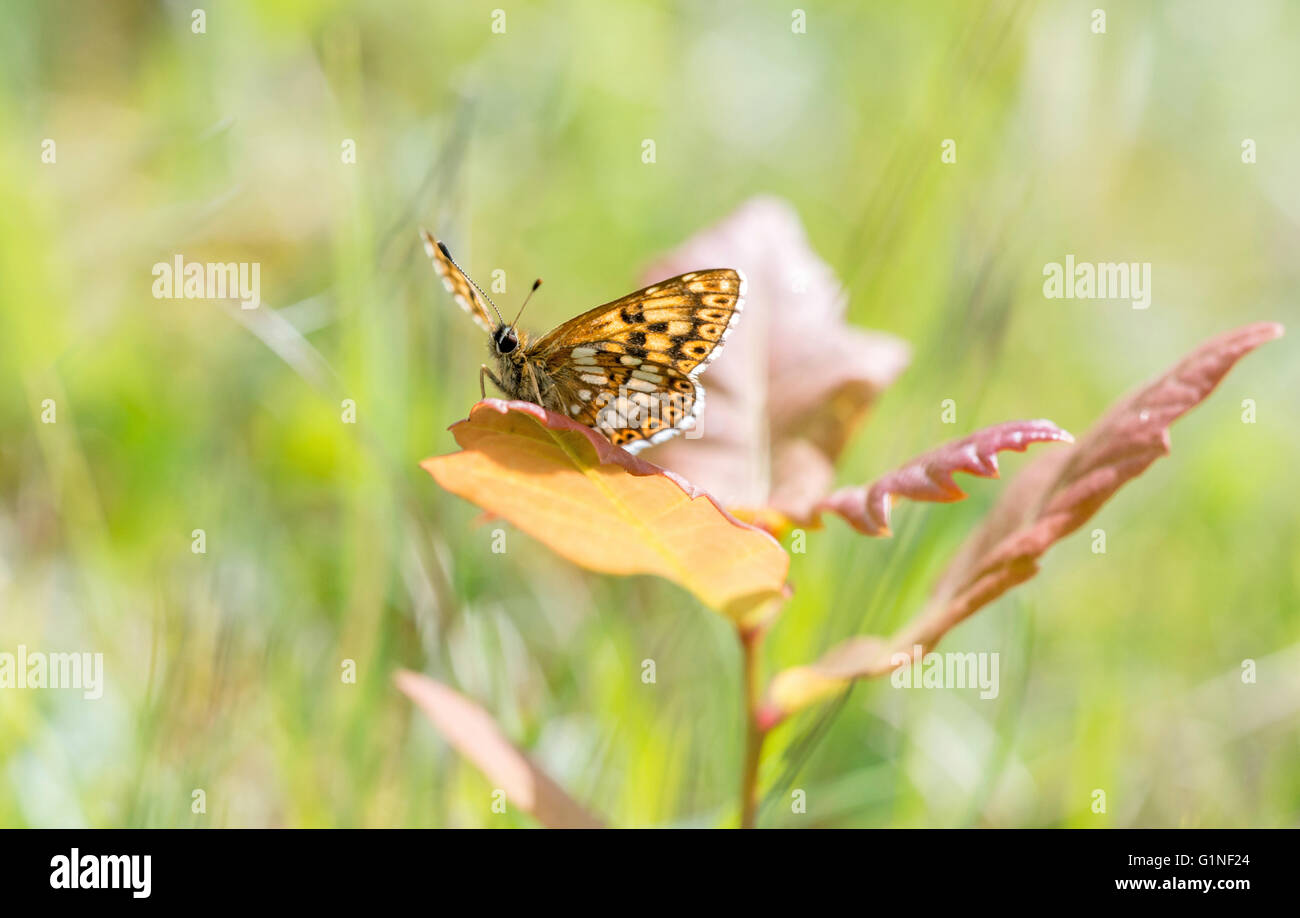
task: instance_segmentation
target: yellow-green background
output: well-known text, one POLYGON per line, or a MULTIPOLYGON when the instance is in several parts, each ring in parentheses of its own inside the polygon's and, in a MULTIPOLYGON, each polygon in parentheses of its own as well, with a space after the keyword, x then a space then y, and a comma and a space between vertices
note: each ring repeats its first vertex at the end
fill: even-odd
MULTIPOLYGON (((191 3, 8 2, 0 6, 0 650, 102 651, 108 680, 99 702, 73 692, 0 690, 0 826, 530 826, 522 813, 491 814, 490 785, 446 746, 391 686, 394 667, 422 669, 474 696, 576 797, 618 825, 727 824, 734 820, 740 741, 737 652, 730 629, 668 583, 589 576, 515 531, 499 556, 473 508, 439 489, 415 463, 454 446, 446 430, 476 399, 482 334, 450 303, 415 244, 420 223, 446 235, 480 278, 504 268, 513 304, 535 274, 548 280, 530 314, 535 330, 631 289, 645 263, 759 191, 788 197, 849 291, 852 320, 908 338, 915 360, 843 459, 841 480, 858 482, 939 441, 1006 418, 1046 416, 1079 433, 1114 399, 1211 334, 1258 318, 1290 322, 1293 334, 1251 356, 1173 433, 1174 451, 1048 556, 1043 574, 954 632, 941 649, 1001 652, 1000 698, 869 685, 784 727, 769 744, 762 825, 1296 825, 1300 811, 1300 575, 1296 494, 1300 261, 1300 8, 1290 2, 1109 4, 1106 34, 1091 32, 1094 2, 803 2, 808 32, 794 34, 790 3, 224 2, 206 3, 206 34, 191 32, 191 3), (153 299, 151 266, 180 253, 192 261, 259 261, 264 305, 250 314, 216 301, 153 299), (1069 253, 1081 260, 1152 262, 1154 304, 1043 299, 1041 267, 1069 253), (1259 683, 1243 687, 1237 675, 1245 658, 1258 660, 1259 683), (958 425, 939 423, 943 398, 958 400, 958 425), (341 424, 341 399, 356 399, 360 424, 341 424), (1090 552, 1091 528, 1107 530, 1108 553, 1090 552), (940 164, 943 139, 957 140, 958 163, 940 164), (807 814, 789 812, 793 788, 807 791, 807 814), (340 681, 342 659, 358 661, 358 683, 340 681), (208 813, 191 814, 192 789, 207 791, 208 813), (1258 163, 1241 163, 1242 139, 1257 141, 1258 163), (657 660, 657 684, 641 684, 644 658, 657 660), (492 8, 506 10, 506 34, 490 32, 492 8), (57 424, 39 423, 45 398, 57 402, 57 424), (207 554, 190 552, 193 529, 207 531, 207 554), (1095 788, 1108 794, 1106 815, 1089 811, 1095 788), (1256 400, 1258 424, 1241 423, 1245 398, 1256 400), (41 163, 43 139, 56 140, 57 163, 41 163), (341 163, 343 139, 356 140, 357 163, 341 163), (657 163, 642 163, 643 139, 656 140, 657 163)), ((792 563, 797 594, 769 641, 768 666, 802 663, 847 634, 888 630, 917 609, 936 570, 1001 489, 980 480, 964 505, 899 508, 894 541, 866 541, 833 522, 792 563)))

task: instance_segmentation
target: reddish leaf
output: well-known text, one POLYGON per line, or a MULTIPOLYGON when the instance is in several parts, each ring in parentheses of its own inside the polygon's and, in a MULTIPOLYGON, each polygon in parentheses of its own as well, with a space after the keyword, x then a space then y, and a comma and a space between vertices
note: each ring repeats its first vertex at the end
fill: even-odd
POLYGON ((790 558, 767 532, 737 520, 685 480, 613 445, 595 431, 531 403, 489 399, 474 405, 469 418, 450 428, 464 451, 423 461, 422 465, 444 488, 515 524, 569 560, 590 569, 617 574, 650 573, 669 578, 695 594, 704 604, 743 625, 753 624, 783 592, 790 558))
POLYGON ((1283 327, 1273 323, 1255 323, 1208 340, 1162 376, 1120 401, 1074 446, 1039 457, 1014 479, 979 530, 967 541, 941 579, 922 613, 889 641, 861 636, 839 645, 814 664, 784 671, 773 680, 765 717, 768 724, 841 688, 851 679, 880 676, 912 661, 917 646, 926 653, 946 632, 998 596, 1037 573, 1039 558, 1056 542, 1079 527, 1123 485, 1170 451, 1169 425, 1208 396, 1237 361, 1259 345, 1282 335, 1283 327))
POLYGON ((1074 437, 1048 420, 1006 422, 981 429, 965 438, 953 441, 917 457, 866 487, 843 488, 818 503, 814 509, 812 523, 823 510, 842 515, 859 532, 873 536, 889 536, 891 498, 904 497, 915 501, 952 502, 965 498, 966 494, 954 480, 953 474, 959 471, 986 478, 995 478, 999 475, 997 453, 1006 450, 1022 452, 1032 443, 1057 441, 1071 443, 1074 437))
POLYGON ((409 671, 397 671, 395 681, 400 690, 419 706, 434 727, 496 787, 504 790, 509 803, 532 815, 545 826, 552 828, 601 828, 602 824, 571 798, 548 776, 538 768, 506 738, 490 715, 479 706, 450 688, 428 677, 409 671))

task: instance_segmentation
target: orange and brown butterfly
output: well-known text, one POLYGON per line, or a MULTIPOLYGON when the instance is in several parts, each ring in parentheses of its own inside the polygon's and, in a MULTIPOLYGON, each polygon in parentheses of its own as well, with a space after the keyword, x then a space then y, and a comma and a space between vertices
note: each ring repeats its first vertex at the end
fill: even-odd
MULTIPOLYGON (((422 229, 423 243, 446 288, 489 336, 489 351, 494 365, 481 365, 480 392, 486 397, 485 376, 510 398, 533 402, 599 431, 614 444, 634 453, 695 427, 704 405, 704 391, 697 378, 718 354, 741 314, 747 285, 743 272, 728 268, 693 271, 655 284, 585 312, 535 340, 504 319, 490 299, 454 261, 446 246, 422 229)), ((541 284, 537 280, 528 296, 541 284)))

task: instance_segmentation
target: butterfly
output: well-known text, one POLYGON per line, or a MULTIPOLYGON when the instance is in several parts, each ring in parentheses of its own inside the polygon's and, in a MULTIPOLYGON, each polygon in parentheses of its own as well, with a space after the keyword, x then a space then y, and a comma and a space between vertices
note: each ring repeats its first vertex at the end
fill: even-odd
MULTIPOLYGON (((718 355, 742 312, 747 283, 742 271, 726 268, 693 271, 652 285, 576 316, 535 341, 517 327, 517 321, 506 323, 492 301, 454 261, 446 246, 422 229, 423 244, 446 288, 488 335, 492 365, 480 365, 480 390, 486 398, 486 377, 511 399, 530 401, 601 432, 612 443, 634 454, 696 426, 706 398, 698 377, 718 355)), ((540 279, 533 284, 523 306, 542 283, 540 279)))

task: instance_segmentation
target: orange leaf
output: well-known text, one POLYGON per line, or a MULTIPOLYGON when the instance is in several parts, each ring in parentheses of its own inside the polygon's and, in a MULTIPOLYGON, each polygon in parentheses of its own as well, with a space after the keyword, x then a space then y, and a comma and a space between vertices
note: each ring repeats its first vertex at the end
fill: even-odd
POLYGON ((545 826, 552 828, 601 828, 602 824, 568 796, 552 779, 539 769, 508 740, 490 715, 479 706, 450 688, 428 677, 409 671, 398 671, 394 678, 399 689, 418 705, 429 720, 458 751, 473 763, 488 780, 504 791, 509 802, 532 815, 545 826))
POLYGON ((488 399, 475 405, 468 418, 450 428, 464 451, 423 461, 422 465, 444 488, 513 523, 570 561, 593 570, 616 574, 656 574, 680 584, 709 606, 741 625, 751 625, 783 591, 789 558, 772 536, 729 515, 709 496, 678 477, 609 443, 597 432, 529 402, 488 399))

